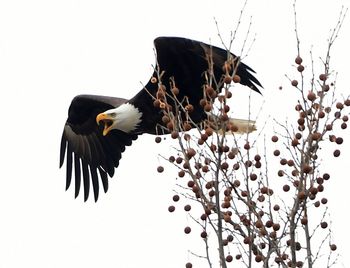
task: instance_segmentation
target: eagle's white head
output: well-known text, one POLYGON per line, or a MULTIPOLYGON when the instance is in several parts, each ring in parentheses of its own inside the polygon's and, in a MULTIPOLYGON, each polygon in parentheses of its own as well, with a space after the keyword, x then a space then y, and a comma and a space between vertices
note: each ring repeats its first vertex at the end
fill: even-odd
POLYGON ((104 136, 108 134, 112 129, 118 129, 124 132, 129 133, 134 130, 135 130, 138 125, 141 121, 142 113, 133 105, 129 103, 125 103, 116 108, 111 109, 97 115, 96 120, 97 124, 100 124, 101 120, 104 124, 104 128, 103 133, 104 136))

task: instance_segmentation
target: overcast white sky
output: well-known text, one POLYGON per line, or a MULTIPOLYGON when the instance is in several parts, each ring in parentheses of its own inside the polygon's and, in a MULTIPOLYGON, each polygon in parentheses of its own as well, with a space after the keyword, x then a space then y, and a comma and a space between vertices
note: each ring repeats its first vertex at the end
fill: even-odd
MULTIPOLYGON (((59 144, 70 101, 76 94, 89 93, 130 98, 141 89, 140 82, 147 82, 152 71, 151 66, 154 62, 153 39, 158 36, 181 36, 208 42, 220 46, 213 17, 217 19, 224 39, 228 40, 229 32, 235 26, 243 1, 156 1, 110 1, 72 0, 50 1, 1 0, 0 5, 0 110, 2 120, 0 147, 1 158, 0 185, 0 268, 27 267, 120 267, 124 268, 147 267, 183 267, 188 260, 196 262, 186 251, 198 248, 198 235, 184 236, 183 229, 190 221, 185 213, 169 214, 167 210, 175 183, 175 173, 163 177, 154 171, 159 162, 158 152, 166 155, 167 143, 155 146, 152 136, 142 136, 125 153, 115 176, 111 181, 108 195, 101 195, 98 204, 91 199, 85 204, 81 196, 75 201, 72 190, 65 192, 65 170, 58 170, 59 144)), ((263 96, 253 95, 253 101, 258 108, 265 99, 264 114, 284 118, 288 116, 286 107, 294 107, 289 98, 294 95, 286 89, 289 83, 284 74, 295 75, 292 66, 296 53, 293 22, 292 1, 269 0, 249 0, 233 52, 239 53, 249 20, 252 15, 252 37, 256 32, 256 40, 245 62, 254 68, 265 88, 263 96), (286 90, 277 91, 281 84, 286 90)), ((324 55, 329 31, 335 24, 342 5, 350 7, 350 0, 300 0, 297 5, 303 56, 307 60, 312 44, 315 58, 324 55)), ((344 219, 348 212, 349 173, 345 168, 349 161, 349 133, 347 129, 343 148, 347 148, 339 159, 328 162, 333 176, 326 189, 333 221, 333 234, 340 253, 344 255, 337 267, 350 266, 347 254, 350 250, 348 224, 344 219)), ((338 71, 338 89, 346 95, 350 93, 348 62, 350 58, 350 21, 348 15, 332 53, 332 67, 338 71)), ((247 95, 236 92, 237 104, 234 111, 241 116, 247 111, 238 105, 247 100, 247 95)))

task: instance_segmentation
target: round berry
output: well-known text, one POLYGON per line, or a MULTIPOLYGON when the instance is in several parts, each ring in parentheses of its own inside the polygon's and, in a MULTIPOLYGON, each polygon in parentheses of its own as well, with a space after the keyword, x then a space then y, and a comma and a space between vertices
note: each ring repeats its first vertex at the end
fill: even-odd
POLYGON ((298 85, 298 81, 296 80, 292 80, 291 83, 292 86, 297 87, 298 85))
POLYGON ((204 238, 208 237, 207 236, 207 232, 206 231, 202 231, 201 233, 201 237, 204 238))
POLYGON ((241 79, 239 75, 235 74, 233 77, 233 82, 236 83, 240 83, 241 79))
POLYGON ((290 190, 290 186, 286 184, 286 185, 283 186, 283 191, 288 192, 290 190))
POLYGON ((336 150, 335 149, 333 153, 334 157, 339 157, 340 155, 340 151, 341 150, 337 149, 336 150))
POLYGON ((157 169, 158 172, 161 173, 164 171, 164 167, 160 166, 158 166, 157 169))
POLYGON ((302 59, 299 54, 295 59, 295 63, 299 65, 301 64, 303 60, 302 59))
POLYGON ((175 206, 172 205, 168 207, 168 211, 170 212, 174 212, 175 210, 175 206))
POLYGON ((276 151, 275 149, 273 153, 274 155, 275 156, 279 156, 280 155, 280 151, 276 149, 276 151))
POLYGON ((192 268, 192 263, 188 262, 189 263, 186 263, 185 267, 188 268, 192 268))
POLYGON ((232 262, 233 258, 232 255, 227 255, 226 258, 226 262, 232 262))
POLYGON ((188 204, 189 205, 185 205, 184 208, 185 211, 190 211, 191 210, 191 206, 188 204))
POLYGON ((297 69, 299 72, 303 72, 305 68, 304 67, 303 65, 299 65, 297 68, 297 69))
POLYGON ((184 228, 184 232, 187 234, 189 234, 191 232, 191 228, 188 226, 184 228))
POLYGON ((321 74, 320 73, 319 78, 321 81, 326 81, 327 77, 327 75, 325 74, 321 74))
POLYGON ((232 77, 230 75, 226 75, 224 78, 224 83, 226 84, 230 84, 232 80, 232 77))
POLYGON ((326 222, 321 222, 320 226, 322 226, 320 227, 324 229, 328 227, 328 223, 326 222))

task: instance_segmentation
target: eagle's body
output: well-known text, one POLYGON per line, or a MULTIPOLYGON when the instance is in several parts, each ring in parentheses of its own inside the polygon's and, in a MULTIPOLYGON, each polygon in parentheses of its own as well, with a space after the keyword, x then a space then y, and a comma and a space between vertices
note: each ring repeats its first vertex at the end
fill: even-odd
MULTIPOLYGON (((75 196, 78 196, 82 179, 84 187, 84 201, 88 198, 90 186, 90 177, 93 187, 95 200, 98 199, 100 177, 105 193, 108 188, 108 176, 112 177, 121 157, 121 153, 141 134, 145 133, 154 134, 158 133, 158 128, 162 123, 162 114, 159 108, 155 107, 153 104, 159 85, 150 79, 147 85, 130 100, 112 97, 89 95, 79 95, 74 98, 69 108, 68 118, 62 135, 60 157, 60 166, 62 166, 66 155, 67 166, 66 189, 70 186, 72 177, 75 181, 75 196), (96 124, 100 121, 105 121, 105 127, 96 124)), ((204 74, 208 69, 208 56, 213 61, 213 71, 215 79, 219 81, 224 74, 222 68, 229 54, 226 50, 188 39, 172 37, 161 37, 154 40, 157 56, 157 62, 159 70, 162 74, 161 81, 170 95, 171 81, 174 80, 179 91, 177 98, 181 101, 185 96, 194 107, 191 118, 195 123, 200 123, 207 115, 199 104, 203 96, 203 86, 206 82, 204 74)), ((247 86, 255 91, 259 92, 257 86, 262 86, 252 74, 254 71, 245 64, 241 63, 237 67, 236 73, 240 78, 240 83, 247 86)), ((158 77, 156 70, 152 77, 158 77)), ((173 104, 169 98, 169 105, 173 104)))

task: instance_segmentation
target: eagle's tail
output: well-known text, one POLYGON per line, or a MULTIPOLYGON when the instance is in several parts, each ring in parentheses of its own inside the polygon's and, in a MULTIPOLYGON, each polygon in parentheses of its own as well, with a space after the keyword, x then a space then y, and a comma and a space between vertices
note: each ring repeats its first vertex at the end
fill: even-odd
POLYGON ((226 132, 226 134, 231 134, 232 132, 236 134, 239 134, 250 133, 257 130, 255 123, 257 123, 253 120, 249 120, 232 118, 229 119, 230 123, 235 127, 231 128, 234 130, 226 132))

